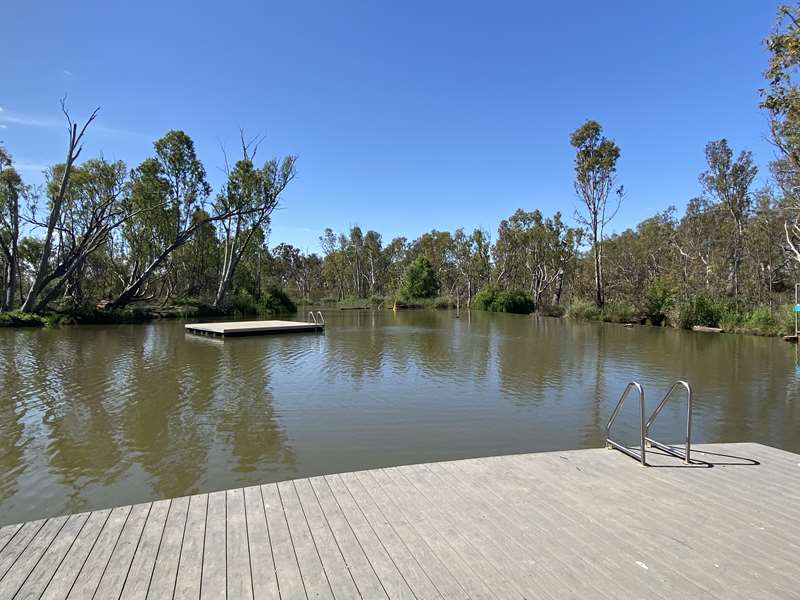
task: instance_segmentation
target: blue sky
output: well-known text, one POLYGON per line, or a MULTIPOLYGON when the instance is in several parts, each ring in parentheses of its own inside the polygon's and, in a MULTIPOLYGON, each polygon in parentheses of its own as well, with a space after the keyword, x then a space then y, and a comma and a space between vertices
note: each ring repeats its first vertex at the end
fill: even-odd
POLYGON ((153 140, 172 128, 191 134, 216 190, 222 182, 220 142, 235 152, 239 128, 267 136, 260 155, 299 154, 298 173, 273 221, 272 244, 285 241, 315 252, 322 229, 344 230, 353 225, 411 239, 428 230, 485 227, 495 235, 497 224, 519 207, 572 215, 577 203, 572 186, 573 154, 568 134, 589 117, 598 120, 622 148, 619 176, 627 191, 627 199, 612 228, 619 231, 672 204, 681 208, 698 193, 697 174, 704 169, 703 148, 707 141, 727 136, 734 149, 751 148, 764 176, 774 152, 767 141, 767 122, 757 103, 766 56, 761 40, 772 28, 777 2, 754 0, 658 3, 634 2, 258 2, 77 2, 11 2, 3 8, 4 51, 0 55, 0 139, 13 155, 28 182, 42 182, 41 166, 63 160, 66 137, 58 101, 66 92, 73 117, 80 118, 101 105, 100 119, 90 130, 82 158, 99 155, 136 165, 151 152, 153 140))

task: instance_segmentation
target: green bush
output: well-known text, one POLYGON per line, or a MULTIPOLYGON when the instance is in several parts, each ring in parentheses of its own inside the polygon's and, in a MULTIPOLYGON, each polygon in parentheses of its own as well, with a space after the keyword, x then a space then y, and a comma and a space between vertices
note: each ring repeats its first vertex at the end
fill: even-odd
POLYGON ((779 335, 793 335, 795 332, 795 321, 794 304, 787 304, 778 308, 778 316, 777 316, 779 327, 779 335))
POLYGON ((562 317, 565 315, 566 311, 565 307, 561 305, 549 305, 541 304, 537 309, 537 313, 543 316, 556 317, 562 317))
POLYGON ((698 294, 684 301, 677 305, 673 318, 674 324, 680 327, 688 329, 696 326, 719 327, 722 320, 731 316, 727 312, 725 305, 721 301, 711 298, 704 294, 698 294))
POLYGON ((483 310, 495 312, 501 312, 521 314, 529 314, 534 311, 535 306, 532 297, 526 292, 519 290, 500 291, 496 286, 490 285, 486 285, 473 298, 472 307, 479 310, 483 310))
POLYGON ((456 302, 452 297, 448 296, 438 296, 434 301, 433 306, 437 309, 450 309, 456 307, 456 302))
POLYGON ((526 292, 519 290, 501 291, 493 301, 491 310, 495 312, 502 312, 520 314, 528 314, 532 313, 535 307, 532 297, 526 292))
POLYGON ((270 315, 289 314, 297 312, 297 307, 284 291, 277 288, 272 288, 265 292, 260 299, 256 299, 249 291, 241 289, 229 298, 228 305, 230 311, 237 316, 260 315, 270 315))
POLYGON ((673 307, 674 303, 674 297, 673 290, 662 280, 657 278, 650 281, 645 290, 643 298, 643 308, 644 316, 649 320, 652 325, 662 325, 666 319, 668 314, 673 307))
POLYGON ((297 308, 295 304, 284 291, 278 288, 271 288, 264 293, 258 302, 259 314, 275 315, 284 314, 292 314, 297 312, 297 308))
POLYGON ((597 307, 594 303, 581 300, 577 300, 571 304, 567 311, 567 316, 570 318, 582 320, 599 320, 601 317, 601 309, 597 307))
POLYGON ((490 311, 493 303, 499 291, 497 287, 491 284, 488 284, 479 290, 472 299, 471 307, 479 310, 490 311))
POLYGON ((435 296, 439 289, 439 285, 433 268, 429 260, 423 256, 418 256, 408 267, 405 272, 400 292, 400 296, 406 298, 430 298, 435 296))
POLYGON ((0 327, 41 327, 47 324, 47 319, 39 315, 16 310, 7 312, 0 313, 0 327))
POLYGON ((759 306, 747 313, 728 312, 719 324, 725 331, 762 336, 773 336, 794 334, 794 322, 793 305, 785 305, 772 309, 766 306, 759 306))
POLYGON ((635 310, 631 305, 620 302, 609 302, 604 305, 600 314, 601 321, 616 323, 628 323, 632 320, 635 310))

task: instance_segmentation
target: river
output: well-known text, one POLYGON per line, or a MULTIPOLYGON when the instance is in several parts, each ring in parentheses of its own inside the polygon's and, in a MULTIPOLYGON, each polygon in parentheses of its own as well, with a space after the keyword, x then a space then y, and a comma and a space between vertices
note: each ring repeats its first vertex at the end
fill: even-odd
MULTIPOLYGON (((793 346, 775 339, 604 324, 500 314, 435 311, 328 311, 325 334, 295 334, 218 340, 184 334, 183 322, 169 321, 135 325, 65 327, 56 329, 0 329, 0 524, 98 508, 292 478, 400 464, 513 453, 603 446, 606 421, 627 381, 635 378, 644 385, 649 409, 654 406, 674 379, 687 379, 695 389, 694 440, 698 442, 756 441, 800 453, 800 378, 793 346)), ((685 425, 682 396, 677 395, 659 417, 655 435, 667 442, 681 442, 685 425)), ((634 443, 637 436, 634 398, 623 410, 614 435, 634 443)))

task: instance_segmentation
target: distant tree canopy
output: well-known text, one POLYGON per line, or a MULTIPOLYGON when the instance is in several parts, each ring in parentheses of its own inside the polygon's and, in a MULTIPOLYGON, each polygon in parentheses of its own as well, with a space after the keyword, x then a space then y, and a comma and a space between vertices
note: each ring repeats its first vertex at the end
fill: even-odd
POLYGON ((435 296, 439 289, 439 285, 436 274, 430 261, 424 256, 417 256, 409 265, 405 271, 402 284, 400 291, 401 295, 408 298, 430 298, 435 296))

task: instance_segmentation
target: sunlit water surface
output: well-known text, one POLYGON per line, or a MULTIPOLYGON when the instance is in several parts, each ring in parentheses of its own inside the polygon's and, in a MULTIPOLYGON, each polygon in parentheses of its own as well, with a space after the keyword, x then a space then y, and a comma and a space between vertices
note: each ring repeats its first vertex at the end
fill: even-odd
MULTIPOLYGON (((793 346, 776 339, 708 334, 497 314, 420 311, 328 311, 325 334, 297 334, 220 340, 186 335, 181 322, 33 330, 0 330, 0 524, 71 512, 298 477, 392 465, 498 454, 602 446, 607 418, 628 379, 643 382, 651 408, 675 379, 688 379, 695 388, 694 438, 701 442, 756 441, 800 452, 800 381, 793 346)), ((681 441, 685 425, 682 404, 678 396, 660 415, 656 434, 666 441, 681 441)), ((632 401, 620 418, 618 436, 633 441, 637 438, 635 406, 632 401)))

